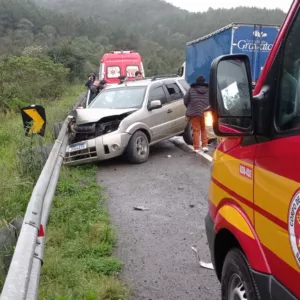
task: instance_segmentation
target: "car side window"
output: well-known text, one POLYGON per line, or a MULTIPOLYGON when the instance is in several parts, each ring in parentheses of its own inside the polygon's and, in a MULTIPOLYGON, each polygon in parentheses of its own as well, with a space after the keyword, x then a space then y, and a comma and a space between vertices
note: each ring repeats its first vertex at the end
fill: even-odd
POLYGON ((181 90, 177 84, 175 83, 168 83, 170 84, 166 84, 166 87, 170 96, 171 101, 175 101, 181 99, 183 99, 183 95, 184 96, 181 90))
POLYGON ((277 101, 276 122, 277 128, 281 131, 287 131, 295 129, 300 129, 300 41, 299 37, 300 27, 300 16, 298 12, 289 32, 285 43, 284 54, 280 84, 279 95, 277 101))
POLYGON ((162 86, 158 86, 160 87, 156 87, 151 90, 149 96, 149 102, 153 100, 160 100, 162 104, 163 105, 167 103, 167 97, 164 90, 162 86))

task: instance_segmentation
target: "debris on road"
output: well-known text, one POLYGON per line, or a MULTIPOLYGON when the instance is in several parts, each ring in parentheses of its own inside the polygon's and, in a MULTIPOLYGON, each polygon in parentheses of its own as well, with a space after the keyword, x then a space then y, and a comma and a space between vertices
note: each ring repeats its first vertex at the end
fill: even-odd
POLYGON ((194 208, 196 206, 194 204, 190 204, 189 206, 190 208, 194 208))
POLYGON ((206 263, 202 261, 198 262, 200 263, 200 266, 204 268, 213 270, 214 268, 212 264, 213 263, 206 263))
POLYGON ((206 263, 201 260, 199 256, 199 253, 197 248, 192 246, 191 248, 194 252, 196 255, 197 262, 199 263, 202 268, 204 268, 213 270, 214 268, 212 264, 213 263, 206 263))
POLYGON ((150 208, 147 208, 143 206, 137 206, 133 208, 135 209, 133 210, 144 211, 150 210, 150 208))
POLYGON ((171 155, 167 155, 167 158, 172 158, 172 156, 171 155))

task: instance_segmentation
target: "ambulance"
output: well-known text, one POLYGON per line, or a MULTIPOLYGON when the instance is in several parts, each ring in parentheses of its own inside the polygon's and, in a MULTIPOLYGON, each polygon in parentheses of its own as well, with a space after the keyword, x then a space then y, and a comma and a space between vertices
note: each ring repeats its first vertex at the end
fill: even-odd
POLYGON ((133 80, 135 77, 135 72, 138 71, 142 72, 144 78, 145 77, 143 64, 141 55, 134 51, 111 51, 111 52, 104 54, 101 59, 99 71, 99 78, 100 80, 104 79, 109 85, 116 84, 120 83, 120 76, 126 76, 128 80, 133 80))
POLYGON ((221 300, 290 300, 300 299, 300 37, 300 0, 294 0, 281 28, 254 90, 252 91, 251 65, 248 56, 244 54, 237 54, 220 56, 213 61, 210 72, 210 102, 213 118, 213 127, 215 134, 223 139, 216 149, 213 159, 209 192, 209 211, 205 220, 206 230, 213 265, 221 286, 221 300))

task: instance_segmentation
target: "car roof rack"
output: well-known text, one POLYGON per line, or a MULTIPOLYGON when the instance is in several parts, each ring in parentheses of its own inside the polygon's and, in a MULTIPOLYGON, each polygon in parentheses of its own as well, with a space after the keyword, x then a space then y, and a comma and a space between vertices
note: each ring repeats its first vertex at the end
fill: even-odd
POLYGON ((169 75, 158 75, 154 76, 151 78, 153 82, 154 81, 159 79, 168 78, 175 78, 180 77, 176 74, 171 74, 169 75))
POLYGON ((128 82, 131 81, 129 82, 141 81, 146 80, 150 80, 153 78, 151 77, 144 77, 142 78, 130 80, 127 80, 128 82))

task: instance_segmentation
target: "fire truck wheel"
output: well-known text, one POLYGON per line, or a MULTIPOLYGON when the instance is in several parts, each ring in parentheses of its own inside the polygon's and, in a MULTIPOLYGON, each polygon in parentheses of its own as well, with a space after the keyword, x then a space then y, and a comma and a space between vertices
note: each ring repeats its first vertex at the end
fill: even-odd
POLYGON ((258 300, 260 299, 256 285, 253 277, 250 271, 249 265, 245 256, 240 249, 234 248, 228 252, 224 262, 221 281, 222 300, 233 300, 237 299, 244 300, 258 300))

